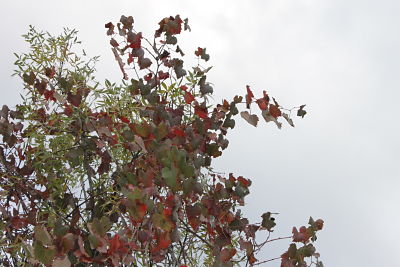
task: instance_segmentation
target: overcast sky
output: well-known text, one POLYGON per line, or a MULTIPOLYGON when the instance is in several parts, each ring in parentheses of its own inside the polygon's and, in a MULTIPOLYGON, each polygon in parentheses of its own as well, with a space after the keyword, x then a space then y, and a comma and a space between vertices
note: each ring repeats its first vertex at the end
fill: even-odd
MULTIPOLYGON (((1 91, 0 104, 16 105, 23 84, 11 76, 14 58, 12 53, 27 51, 21 35, 26 32, 30 24, 54 34, 60 33, 63 27, 77 28, 87 54, 102 56, 98 66, 98 78, 119 81, 121 75, 110 50, 104 24, 110 21, 116 22, 122 14, 134 16, 136 28, 151 37, 161 17, 178 14, 189 19, 192 31, 182 36, 183 48, 189 57, 197 46, 206 47, 214 67, 207 80, 213 81, 217 99, 245 93, 245 85, 249 84, 256 95, 260 96, 265 89, 286 107, 308 104, 306 118, 295 120, 296 128, 286 126, 279 130, 271 124, 261 123, 255 128, 238 118, 238 124, 230 136, 230 146, 221 159, 214 161, 215 170, 244 176, 254 181, 244 212, 254 221, 265 211, 279 212, 275 237, 290 235, 292 226, 304 225, 310 216, 324 219, 326 224, 316 244, 326 266, 348 267, 361 266, 395 266, 399 264, 398 258, 400 231, 400 161, 400 133, 398 104, 400 97, 400 34, 400 1, 380 0, 299 0, 207 1, 124 1, 120 0, 106 1, 35 1, 3 1, 0 11, 1 32, 0 67, 1 91)), ((279 256, 288 243, 282 241, 269 246, 257 257, 263 260, 279 256)), ((278 261, 264 266, 280 266, 278 261)))

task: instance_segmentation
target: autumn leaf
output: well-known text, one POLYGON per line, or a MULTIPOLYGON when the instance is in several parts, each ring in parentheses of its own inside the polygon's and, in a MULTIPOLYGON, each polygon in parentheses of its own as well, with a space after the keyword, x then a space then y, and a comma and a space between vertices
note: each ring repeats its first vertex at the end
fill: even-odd
POLYGON ((293 227, 292 234, 293 232, 293 242, 300 242, 304 243, 308 242, 311 237, 311 236, 306 227, 305 226, 301 226, 303 227, 300 227, 299 232, 296 227, 293 227))
POLYGON ((112 50, 113 54, 114 54, 115 58, 117 61, 121 71, 123 74, 123 79, 127 80, 128 78, 127 74, 124 69, 124 63, 122 61, 121 57, 119 55, 117 50, 113 46, 112 50))
POLYGON ((247 94, 246 95, 246 108, 248 108, 249 110, 250 106, 251 102, 252 102, 252 98, 254 97, 253 93, 250 88, 250 86, 246 85, 247 94))
POLYGON ((129 44, 129 47, 133 49, 137 49, 141 48, 141 44, 142 34, 141 32, 138 33, 128 32, 127 36, 127 40, 129 44))
POLYGON ((119 234, 115 234, 113 238, 110 241, 110 246, 108 250, 108 254, 112 254, 119 249, 121 245, 120 238, 119 234))
POLYGON ((206 48, 202 48, 198 47, 199 48, 195 51, 195 55, 206 61, 208 61, 210 57, 206 52, 206 48))
POLYGON ((159 79, 162 80, 166 79, 170 77, 168 72, 159 71, 158 74, 159 79))
POLYGON ((111 35, 114 34, 114 28, 115 26, 110 22, 106 24, 105 23, 105 28, 109 29, 107 31, 107 35, 111 35))
POLYGON ((281 129, 282 125, 282 123, 278 122, 278 121, 275 117, 270 114, 268 110, 263 110, 262 113, 263 118, 264 118, 267 123, 271 121, 272 121, 276 124, 279 129, 281 129))
POLYGON ((223 248, 225 249, 222 249, 219 256, 220 256, 220 260, 223 262, 228 262, 236 253, 236 249, 232 248, 231 249, 227 248, 223 248))
POLYGON ((26 82, 29 85, 33 85, 35 81, 36 77, 36 76, 31 70, 29 74, 24 73, 23 75, 23 79, 25 83, 26 82))
POLYGON ((195 100, 195 98, 190 92, 186 91, 184 97, 186 104, 189 104, 195 100))
POLYGON ((24 218, 21 217, 17 215, 18 216, 13 216, 11 220, 11 225, 14 229, 18 230, 27 226, 28 225, 28 221, 24 218))
POLYGON ((149 68, 152 64, 151 60, 148 58, 139 58, 138 62, 140 69, 144 69, 149 68))
POLYGON ((288 114, 284 113, 282 113, 282 115, 289 124, 290 125, 293 127, 295 127, 293 121, 289 116, 288 114))
POLYGON ((282 114, 279 108, 277 108, 279 107, 273 104, 270 104, 269 109, 269 111, 270 115, 274 117, 274 118, 278 118, 282 114))
POLYGON ((195 106, 195 111, 193 112, 201 118, 204 119, 208 118, 208 115, 207 108, 199 106, 195 106))
POLYGON ((110 41, 110 44, 114 47, 118 47, 119 45, 119 44, 113 37, 110 41))
POLYGON ((265 98, 259 98, 261 99, 257 99, 256 102, 261 110, 266 110, 268 107, 268 103, 265 98))
POLYGON ((249 112, 247 111, 242 111, 240 114, 242 118, 246 120, 247 122, 255 127, 257 126, 258 120, 259 120, 257 115, 253 114, 249 114, 249 112))
POLYGON ((52 67, 45 68, 45 74, 49 79, 50 77, 50 79, 54 77, 56 73, 55 67, 54 66, 52 67))

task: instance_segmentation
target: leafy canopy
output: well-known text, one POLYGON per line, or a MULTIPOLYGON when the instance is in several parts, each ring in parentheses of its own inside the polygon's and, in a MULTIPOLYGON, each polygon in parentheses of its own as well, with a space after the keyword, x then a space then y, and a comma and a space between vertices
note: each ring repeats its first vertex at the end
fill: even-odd
MULTIPOLYGON (((274 240, 269 237, 261 243, 256 240, 256 234, 261 231, 272 232, 276 224, 272 213, 264 212, 259 223, 250 223, 240 210, 251 184, 249 179, 232 174, 225 176, 214 172, 210 166, 213 158, 220 157, 228 145, 227 132, 235 127, 235 118, 242 103, 245 109, 239 115, 256 127, 260 118, 250 110, 252 106, 259 110, 266 122, 274 122, 279 128, 283 125, 278 120, 282 117, 293 127, 290 110, 286 110, 264 91, 261 98, 256 98, 248 85, 245 97, 239 96, 215 105, 209 101, 214 89, 206 77, 211 68, 201 66, 211 58, 205 48, 197 48, 192 56, 198 57, 198 64, 188 70, 184 65, 184 52, 178 44, 177 36, 189 28, 187 19, 183 20, 178 16, 161 19, 152 40, 146 39, 142 33, 135 30, 133 17, 122 16, 116 25, 110 22, 105 25, 113 54, 122 73, 122 84, 117 84, 106 80, 103 86, 94 78, 96 57, 88 58, 85 52, 79 53, 74 49, 79 43, 75 30, 65 29, 61 35, 55 37, 31 28, 24 38, 30 45, 30 53, 17 55, 15 75, 22 78, 25 89, 22 103, 12 110, 4 104, 0 113, 0 175, 1 198, 0 245, 3 266, 116 266, 231 266, 240 264, 259 265, 267 261, 257 260, 256 255, 263 246, 274 240)), ((308 227, 293 228, 293 236, 284 237, 293 241, 288 250, 280 258, 282 267, 306 266, 306 258, 317 257, 315 264, 322 267, 312 242, 316 240, 316 232, 323 228, 323 221, 310 219, 308 227)), ((304 105, 297 108, 297 115, 303 117, 306 113, 304 105)))

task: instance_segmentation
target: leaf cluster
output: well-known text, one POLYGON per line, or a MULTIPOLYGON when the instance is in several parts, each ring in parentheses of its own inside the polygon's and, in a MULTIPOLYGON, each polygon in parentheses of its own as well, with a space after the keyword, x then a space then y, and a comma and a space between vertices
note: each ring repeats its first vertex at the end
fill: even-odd
MULTIPOLYGON (((3 140, 0 144, 1 234, 2 265, 9 266, 22 263, 27 266, 170 266, 232 266, 245 262, 251 265, 258 265, 255 255, 270 239, 260 244, 256 242, 256 233, 263 230, 271 233, 276 223, 270 212, 263 214, 261 223, 250 223, 242 214, 239 208, 244 205, 244 199, 250 192, 251 180, 231 174, 226 177, 213 171, 211 167, 212 159, 220 157, 229 144, 226 133, 235 127, 235 116, 240 113, 238 107, 245 103, 248 110, 252 103, 257 103, 265 120, 274 122, 281 127, 278 117, 283 116, 293 127, 293 122, 278 103, 265 92, 262 98, 256 100, 249 86, 243 103, 241 95, 216 105, 209 102, 214 89, 207 79, 208 68, 197 65, 189 70, 185 68, 183 59, 184 53, 178 44, 177 34, 189 29, 188 20, 183 20, 178 16, 163 18, 151 41, 135 30, 133 17, 122 16, 116 25, 110 22, 105 25, 110 40, 111 50, 121 71, 123 80, 119 85, 106 80, 103 86, 94 79, 96 57, 90 58, 73 50, 78 43, 76 31, 65 29, 61 35, 56 37, 37 31, 32 27, 24 37, 31 47, 30 53, 17 55, 15 75, 21 78, 26 89, 22 104, 11 110, 4 104, 0 114, 0 130, 3 140), (131 70, 133 79, 127 75, 131 70)), ((310 228, 293 231, 293 242, 302 242, 306 245, 299 249, 292 245, 282 257, 283 266, 303 266, 303 259, 315 255, 313 247, 307 242, 315 240, 315 231, 322 229, 322 220, 310 221, 310 228)), ((257 126, 258 117, 244 110, 240 115, 252 125, 257 126)), ((193 54, 200 60, 208 61, 210 57, 204 48, 198 48, 193 54)), ((298 108, 298 116, 305 116, 304 105, 298 108)))

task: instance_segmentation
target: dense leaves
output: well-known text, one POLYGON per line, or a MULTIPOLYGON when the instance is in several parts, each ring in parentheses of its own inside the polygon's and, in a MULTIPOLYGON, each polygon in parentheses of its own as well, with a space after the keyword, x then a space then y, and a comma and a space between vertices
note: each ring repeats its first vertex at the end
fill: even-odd
MULTIPOLYGON (((250 180, 233 174, 226 176, 216 173, 210 167, 212 159, 220 157, 229 144, 226 135, 233 128, 243 97, 236 95, 232 101, 225 100, 216 105, 208 102, 214 90, 206 75, 211 68, 203 68, 200 64, 190 69, 185 67, 182 58, 184 52, 178 45, 177 35, 189 29, 188 20, 183 20, 178 16, 163 18, 151 41, 135 30, 133 17, 122 16, 116 25, 110 22, 105 25, 111 49, 122 75, 122 84, 118 85, 106 80, 103 86, 94 79, 94 64, 97 58, 88 58, 73 50, 78 43, 75 31, 66 30, 57 37, 31 29, 24 37, 31 47, 31 52, 17 56, 15 75, 21 77, 26 90, 23 103, 12 110, 4 104, 0 112, 0 169, 1 203, 0 244, 3 266, 14 266, 23 262, 26 266, 229 266, 243 262, 253 265, 263 263, 255 257, 261 248, 272 240, 257 243, 256 234, 266 229, 271 234, 276 223, 270 212, 263 213, 260 223, 250 223, 238 208, 244 205, 244 198, 249 194, 250 180)), ((323 221, 310 219, 310 227, 293 228, 293 241, 304 244, 299 249, 294 242, 282 257, 282 266, 303 266, 305 258, 317 255, 311 243, 316 240, 316 232, 322 229, 323 221)), ((245 99, 246 109, 256 103, 266 121, 273 121, 280 127, 279 117, 283 117, 293 126, 290 115, 264 92, 262 98, 256 99, 248 85, 245 99)), ((239 114, 253 126, 257 126, 258 116, 246 110, 239 114)), ((204 48, 197 48, 194 54, 204 61, 211 59, 204 48)), ((298 116, 305 116, 304 105, 298 108, 298 116)))

